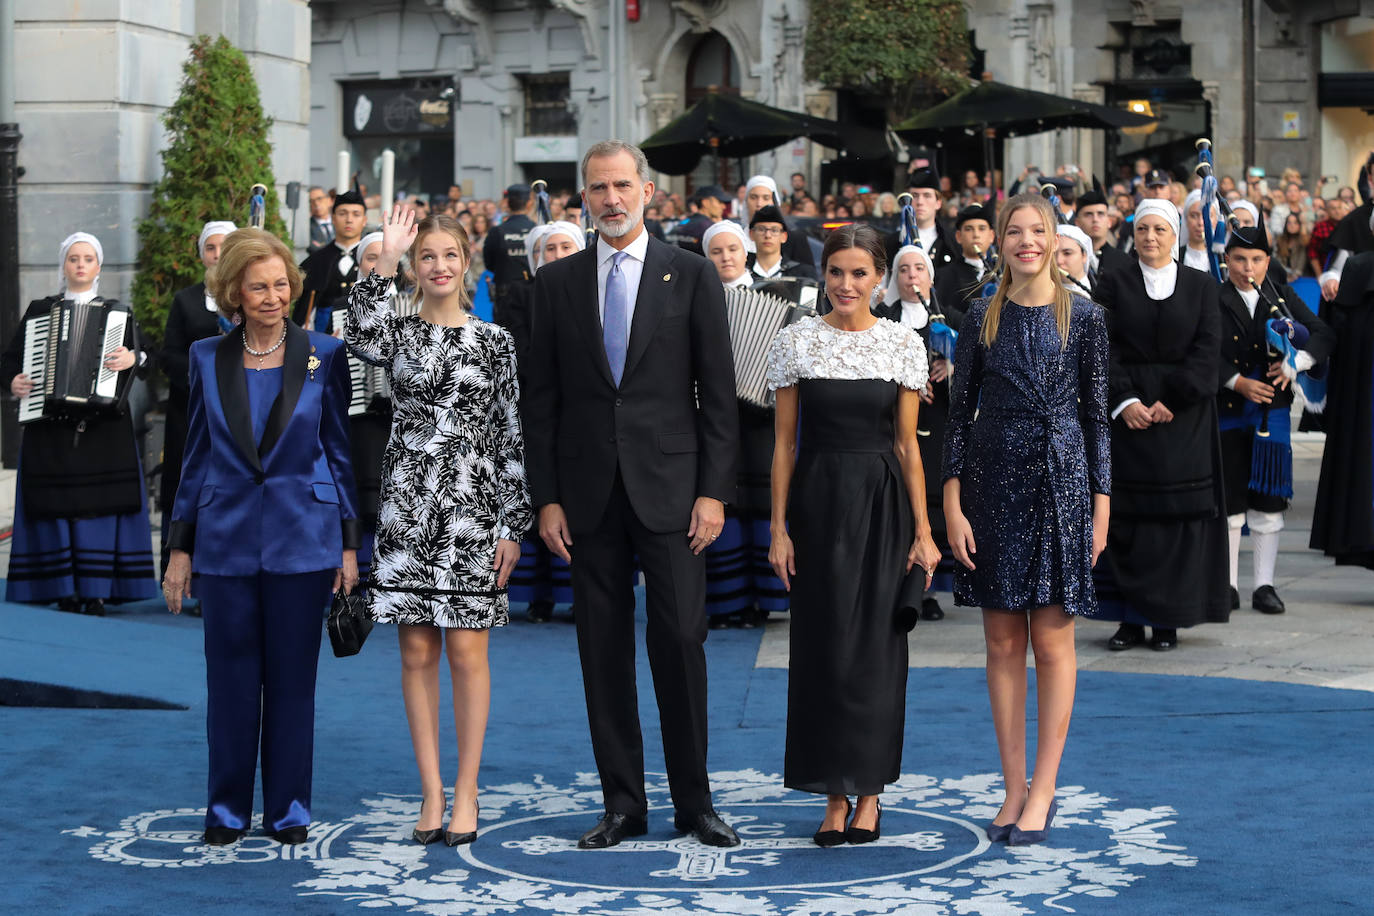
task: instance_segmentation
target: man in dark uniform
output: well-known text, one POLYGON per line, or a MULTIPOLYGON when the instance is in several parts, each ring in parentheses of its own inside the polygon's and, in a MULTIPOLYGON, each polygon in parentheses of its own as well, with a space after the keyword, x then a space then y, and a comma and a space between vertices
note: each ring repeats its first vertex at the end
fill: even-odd
MULTIPOLYGON (((960 249, 953 241, 938 218, 943 202, 938 174, 932 169, 923 167, 915 170, 909 176, 907 192, 911 194, 918 238, 921 246, 929 256, 938 274, 942 268, 957 261, 960 249)), ((887 257, 890 264, 901 245, 901 235, 900 230, 889 235, 886 240, 887 257)))
POLYGON ((724 206, 733 200, 718 186, 712 185, 699 187, 688 201, 689 209, 695 210, 690 216, 676 225, 665 237, 668 243, 703 256, 701 240, 707 228, 724 218, 724 206))
MULTIPOLYGON (((750 178, 746 185, 745 205, 746 213, 738 215, 737 221, 746 229, 752 229, 754 215, 763 207, 777 208, 780 214, 781 201, 775 181, 771 177, 764 175, 757 175, 750 178)), ((811 268, 815 268, 815 260, 804 232, 799 231, 789 222, 784 222, 786 235, 781 250, 783 258, 811 268)))
POLYGON ((486 267, 493 275, 493 322, 509 329, 515 320, 513 316, 515 284, 530 281, 530 275, 526 242, 528 234, 535 224, 528 215, 531 199, 531 190, 528 185, 516 184, 507 188, 504 197, 506 215, 501 222, 490 229, 483 246, 483 254, 486 267))
POLYGON ((1079 197, 1074 222, 1089 237, 1098 260, 1097 276, 1131 264, 1132 259, 1128 254, 1111 244, 1112 236, 1106 196, 1099 181, 1094 175, 1094 188, 1079 197))
POLYGON ((333 309, 343 303, 357 277, 357 265, 352 253, 366 227, 366 209, 363 196, 356 186, 352 190, 337 195, 332 207, 333 242, 312 252, 300 265, 303 278, 302 294, 293 307, 292 318, 298 325, 324 333, 332 333, 331 318, 333 309))
POLYGON ((1286 608, 1274 589, 1274 573, 1284 516, 1293 492, 1290 414, 1293 399, 1292 384, 1270 354, 1265 331, 1280 300, 1293 320, 1307 329, 1309 336, 1294 361, 1299 372, 1324 363, 1335 347, 1336 337, 1331 328, 1315 316, 1288 284, 1266 280, 1270 259, 1269 239, 1263 225, 1235 228, 1225 248, 1229 278, 1220 291, 1221 328, 1220 375, 1217 401, 1229 541, 1231 605, 1238 608, 1238 559, 1243 526, 1249 527, 1253 558, 1254 584, 1251 606, 1265 614, 1282 614, 1286 608), (1251 279, 1265 291, 1261 297, 1251 279))
POLYGON ((937 267, 935 279, 935 292, 942 307, 955 309, 961 314, 967 311, 969 303, 983 296, 983 285, 994 278, 988 275, 984 258, 996 240, 991 215, 983 205, 972 205, 960 211, 956 220, 955 240, 960 246, 960 260, 937 267))

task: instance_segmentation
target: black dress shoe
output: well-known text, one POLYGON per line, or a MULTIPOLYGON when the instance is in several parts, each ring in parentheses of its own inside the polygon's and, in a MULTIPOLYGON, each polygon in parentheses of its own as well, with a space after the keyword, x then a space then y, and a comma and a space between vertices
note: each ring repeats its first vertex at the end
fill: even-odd
POLYGON ((104 617, 106 614, 104 599, 94 598, 84 600, 80 613, 91 616, 104 617))
POLYGON ((1178 645, 1177 630, 1154 627, 1149 644, 1151 649, 1158 651, 1168 651, 1174 649, 1178 645))
POLYGON ((1252 595, 1252 608, 1262 613, 1274 615, 1284 613, 1286 608, 1283 602, 1272 585, 1264 585, 1255 590, 1252 595))
POLYGON ((308 827, 303 825, 289 827, 276 831, 271 834, 273 838, 283 845, 298 845, 304 843, 308 840, 308 827))
POLYGON ((708 616, 708 626, 710 630, 718 630, 730 627, 730 614, 714 614, 708 616))
POLYGON ((57 610, 69 613, 82 613, 82 600, 74 596, 70 596, 57 600, 57 610))
POLYGON ((205 845, 216 846, 225 846, 234 844, 243 837, 246 831, 239 829, 218 826, 206 828, 201 840, 205 845))
POLYGON ((852 845, 859 845, 873 842, 880 838, 881 808, 880 801, 877 805, 877 811, 873 829, 869 829, 856 827, 851 825, 846 831, 846 842, 852 845))
POLYGON ((577 844, 580 849, 599 849, 617 846, 624 838, 644 835, 647 831, 647 821, 645 817, 606 812, 594 828, 581 836, 577 844))
POLYGON ((1231 610, 1236 610, 1240 608, 1240 602, 1238 590, 1233 585, 1228 588, 1229 592, 1229 605, 1231 610))
POLYGON ((936 621, 944 619, 945 613, 937 600, 933 597, 927 597, 922 600, 921 613, 921 618, 925 620, 936 621))
POLYGON ((552 601, 542 600, 530 602, 527 611, 527 618, 530 622, 539 623, 549 622, 553 615, 554 605, 552 601))
MULTIPOLYGON (((824 849, 844 844, 846 840, 846 828, 835 830, 818 830, 813 836, 813 842, 824 849)), ((853 809, 852 804, 846 796, 846 811, 844 821, 846 826, 853 809)))
POLYGON ((1123 651, 1145 643, 1146 639, 1143 625, 1122 623, 1114 635, 1109 639, 1108 648, 1113 651, 1123 651))
POLYGON ((703 844, 709 846, 726 848, 740 845, 741 841, 735 831, 730 827, 711 809, 706 812, 688 817, 675 814, 674 825, 679 832, 690 834, 703 844))

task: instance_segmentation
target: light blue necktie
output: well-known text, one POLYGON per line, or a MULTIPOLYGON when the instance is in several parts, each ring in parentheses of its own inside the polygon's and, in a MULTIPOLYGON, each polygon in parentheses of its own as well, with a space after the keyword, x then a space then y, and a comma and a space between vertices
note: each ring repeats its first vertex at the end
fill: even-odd
POLYGON ((616 386, 620 385, 626 361, 628 334, 628 293, 625 275, 621 268, 621 262, 628 256, 624 251, 613 254, 612 266, 606 284, 603 324, 603 341, 612 376, 616 386))

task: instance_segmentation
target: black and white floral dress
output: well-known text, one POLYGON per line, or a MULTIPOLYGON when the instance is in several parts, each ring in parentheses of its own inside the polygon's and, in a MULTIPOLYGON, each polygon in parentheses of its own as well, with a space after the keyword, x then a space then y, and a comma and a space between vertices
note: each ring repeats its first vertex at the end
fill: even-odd
POLYGON ((392 281, 373 273, 351 289, 345 340, 355 355, 385 368, 392 391, 394 416, 383 462, 377 533, 368 611, 376 622, 433 625, 448 628, 487 628, 508 623, 508 600, 493 567, 497 539, 520 540, 532 521, 518 411, 519 392, 514 344, 506 329, 471 316, 461 327, 442 327, 415 316, 397 317, 386 299, 392 281))

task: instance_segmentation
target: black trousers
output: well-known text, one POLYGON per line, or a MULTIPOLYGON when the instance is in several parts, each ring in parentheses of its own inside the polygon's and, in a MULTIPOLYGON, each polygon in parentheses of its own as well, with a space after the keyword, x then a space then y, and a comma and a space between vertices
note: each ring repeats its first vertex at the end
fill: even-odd
POLYGON ((604 514, 596 529, 573 535, 571 572, 576 609, 576 626, 592 743, 607 812, 641 816, 647 815, 642 738, 637 702, 634 622, 633 565, 636 554, 646 577, 647 649, 659 711, 670 790, 677 813, 690 817, 712 808, 707 770, 707 682, 704 644, 706 637, 704 556, 693 556, 685 529, 664 534, 649 532, 637 518, 618 474, 604 514))

